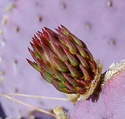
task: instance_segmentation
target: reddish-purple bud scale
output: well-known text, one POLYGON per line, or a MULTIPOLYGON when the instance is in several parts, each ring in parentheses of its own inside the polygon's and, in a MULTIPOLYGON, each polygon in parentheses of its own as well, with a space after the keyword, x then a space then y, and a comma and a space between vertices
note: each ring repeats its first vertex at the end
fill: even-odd
POLYGON ((66 55, 61 47, 55 44, 53 44, 55 49, 54 50, 56 54, 57 54, 60 59, 62 59, 62 61, 68 61, 68 59, 66 55))
POLYGON ((55 74, 54 73, 53 69, 48 65, 46 64, 38 58, 37 57, 38 64, 39 66, 44 68, 44 70, 45 70, 51 75, 55 74))
POLYGON ((29 51, 34 60, 37 61, 36 58, 35 54, 29 47, 28 49, 29 51))
POLYGON ((78 82, 73 78, 72 78, 65 73, 62 73, 63 75, 69 83, 75 87, 76 86, 78 86, 78 82))
POLYGON ((67 82, 65 81, 64 83, 66 86, 70 91, 75 93, 77 90, 78 89, 74 89, 76 88, 72 86, 67 82))
POLYGON ((64 61, 70 72, 73 78, 74 77, 79 78, 80 77, 80 73, 77 69, 77 68, 68 63, 69 62, 64 61))
POLYGON ((84 67, 88 68, 89 67, 86 61, 83 57, 78 54, 75 55, 78 57, 78 58, 80 62, 84 67))
POLYGON ((56 69, 53 67, 53 72, 54 70, 55 75, 58 79, 58 80, 62 81, 66 81, 66 79, 61 72, 56 69))
POLYGON ((51 55, 53 59, 53 61, 56 65, 56 67, 60 70, 58 71, 66 72, 68 69, 64 63, 64 62, 60 60, 53 55, 51 55))
POLYGON ((73 66, 78 66, 79 63, 75 56, 72 55, 69 51, 64 49, 65 52, 68 58, 73 66))

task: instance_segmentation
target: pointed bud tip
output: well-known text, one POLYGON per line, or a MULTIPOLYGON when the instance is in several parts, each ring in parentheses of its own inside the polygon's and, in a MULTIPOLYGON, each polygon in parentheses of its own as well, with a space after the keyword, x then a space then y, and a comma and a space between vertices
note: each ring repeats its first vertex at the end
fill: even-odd
POLYGON ((27 61, 31 66, 33 62, 30 60, 26 58, 27 61))
POLYGON ((26 59, 28 63, 31 62, 30 60, 26 58, 26 59))
POLYGON ((56 31, 59 32, 59 29, 55 28, 56 31))
POLYGON ((62 28, 58 26, 58 30, 60 30, 61 32, 62 28))
POLYGON ((59 25, 63 28, 66 28, 61 24, 59 25))
POLYGON ((29 52, 33 51, 28 47, 29 52))
POLYGON ((43 28, 48 32, 50 31, 50 29, 46 27, 43 28))

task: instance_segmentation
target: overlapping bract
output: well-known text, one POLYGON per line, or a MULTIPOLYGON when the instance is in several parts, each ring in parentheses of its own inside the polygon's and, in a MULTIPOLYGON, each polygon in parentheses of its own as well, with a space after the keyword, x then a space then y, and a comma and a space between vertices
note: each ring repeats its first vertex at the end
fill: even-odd
POLYGON ((45 27, 41 32, 38 31, 34 36, 31 44, 33 51, 29 48, 29 52, 30 52, 35 62, 33 62, 27 59, 27 60, 31 66, 32 65, 37 71, 39 71, 43 78, 48 82, 52 84, 58 90, 62 92, 72 94, 72 93, 77 94, 84 94, 89 87, 94 78, 96 71, 96 64, 93 58, 93 57, 87 48, 85 44, 85 43, 80 40, 69 31, 68 29, 61 25, 62 26, 57 28, 59 29, 56 29, 57 33, 45 27))

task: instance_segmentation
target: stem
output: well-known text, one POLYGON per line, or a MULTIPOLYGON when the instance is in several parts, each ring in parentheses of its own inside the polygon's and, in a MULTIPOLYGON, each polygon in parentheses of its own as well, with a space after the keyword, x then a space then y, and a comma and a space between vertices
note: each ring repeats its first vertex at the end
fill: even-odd
POLYGON ((13 93, 4 93, 4 92, 1 94, 12 95, 21 96, 26 97, 39 98, 50 99, 55 100, 68 101, 70 100, 66 98, 62 98, 50 97, 43 96, 29 95, 25 94, 13 93))

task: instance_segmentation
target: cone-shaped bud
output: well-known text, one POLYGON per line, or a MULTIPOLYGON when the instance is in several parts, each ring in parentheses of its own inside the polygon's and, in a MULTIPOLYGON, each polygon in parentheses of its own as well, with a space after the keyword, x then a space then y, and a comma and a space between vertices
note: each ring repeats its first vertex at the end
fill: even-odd
POLYGON ((57 33, 45 27, 42 31, 43 32, 38 31, 34 36, 31 44, 33 50, 29 49, 29 51, 35 61, 36 62, 33 62, 27 59, 28 63, 34 67, 37 71, 39 71, 42 76, 46 81, 50 83, 58 90, 65 93, 74 94, 86 94, 88 89, 90 88, 92 83, 94 82, 95 78, 95 76, 97 80, 98 67, 95 61, 94 60, 92 55, 83 41, 80 40, 68 30, 68 29, 61 25, 62 26, 57 28, 59 29, 56 29, 57 33))

